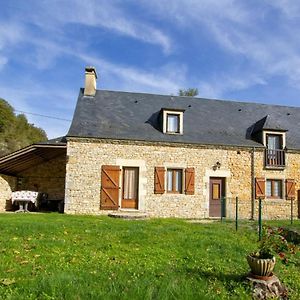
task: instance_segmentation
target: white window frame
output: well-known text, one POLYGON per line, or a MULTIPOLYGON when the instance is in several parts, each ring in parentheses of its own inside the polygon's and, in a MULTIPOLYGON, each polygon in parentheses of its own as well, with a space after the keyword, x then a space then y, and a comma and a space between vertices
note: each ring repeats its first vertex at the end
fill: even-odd
POLYGON ((164 109, 163 112, 163 133, 167 134, 182 135, 183 133, 183 111, 170 110, 164 109), (168 117, 169 113, 171 115, 177 115, 179 118, 179 132, 169 132, 167 127, 168 123, 168 117))
POLYGON ((286 133, 281 131, 274 131, 264 130, 263 133, 263 143, 266 148, 267 146, 267 135, 277 135, 282 137, 282 149, 285 149, 286 147, 286 133))

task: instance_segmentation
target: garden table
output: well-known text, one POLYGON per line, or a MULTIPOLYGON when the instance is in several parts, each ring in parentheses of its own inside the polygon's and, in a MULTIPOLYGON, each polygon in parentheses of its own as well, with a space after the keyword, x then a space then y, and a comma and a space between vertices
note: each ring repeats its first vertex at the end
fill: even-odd
POLYGON ((12 203, 16 202, 17 203, 19 204, 19 210, 16 211, 16 213, 21 212, 29 212, 28 209, 28 203, 30 202, 35 203, 37 199, 38 195, 38 192, 25 190, 20 191, 12 192, 12 203))

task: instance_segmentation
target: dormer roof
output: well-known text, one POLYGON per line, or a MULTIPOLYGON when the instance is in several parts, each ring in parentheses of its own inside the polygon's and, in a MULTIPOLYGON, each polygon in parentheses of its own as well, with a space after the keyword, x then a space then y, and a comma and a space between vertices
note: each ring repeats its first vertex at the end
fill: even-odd
POLYGON ((257 134, 255 133, 261 132, 265 130, 271 131, 284 132, 289 131, 280 124, 279 123, 274 117, 270 115, 266 115, 265 117, 256 122, 253 128, 252 135, 257 134))

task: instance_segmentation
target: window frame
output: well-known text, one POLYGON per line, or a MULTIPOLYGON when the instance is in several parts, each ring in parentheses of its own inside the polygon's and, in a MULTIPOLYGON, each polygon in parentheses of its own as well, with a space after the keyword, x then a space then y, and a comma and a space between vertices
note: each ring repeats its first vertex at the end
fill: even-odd
POLYGON ((164 134, 177 135, 182 135, 183 133, 183 116, 184 110, 174 109, 168 109, 162 108, 162 119, 163 117, 162 124, 162 130, 164 134), (168 131, 168 117, 169 115, 178 116, 178 127, 176 132, 172 131, 168 131))
POLYGON ((266 179, 266 198, 271 199, 283 199, 283 180, 279 179, 266 179), (279 195, 277 196, 274 195, 275 187, 275 182, 279 182, 279 188, 280 186, 279 195), (271 195, 268 195, 268 182, 271 182, 271 195))
POLYGON ((286 132, 281 131, 269 130, 263 130, 263 144, 268 150, 268 137, 269 135, 278 136, 280 137, 281 149, 277 149, 279 150, 281 150, 285 149, 286 145, 286 132))
POLYGON ((184 177, 183 179, 184 174, 183 169, 179 168, 166 168, 166 190, 167 194, 183 194, 183 187, 184 177), (179 172, 181 173, 180 188, 178 192, 176 189, 176 173, 179 172), (168 173, 171 171, 172 173, 172 188, 173 189, 169 190, 168 182, 169 183, 168 177, 168 173))

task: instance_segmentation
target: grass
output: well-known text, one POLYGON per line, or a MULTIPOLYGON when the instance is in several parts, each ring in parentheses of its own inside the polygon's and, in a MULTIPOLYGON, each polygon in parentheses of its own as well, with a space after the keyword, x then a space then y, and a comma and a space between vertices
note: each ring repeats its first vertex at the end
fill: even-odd
MULTIPOLYGON (((240 230, 236 233, 232 222, 205 224, 190 223, 184 220, 166 219, 155 219, 144 221, 133 221, 113 219, 106 217, 74 216, 55 214, 1 214, 0 219, 0 299, 251 299, 251 291, 244 279, 248 271, 248 267, 245 256, 257 248, 257 234, 250 222, 241 223, 240 230)), ((291 299, 300 299, 300 277, 299 266, 291 265, 285 266, 278 261, 275 272, 288 287, 291 299)), ((295 221, 294 227, 300 228, 300 221, 295 221)))

